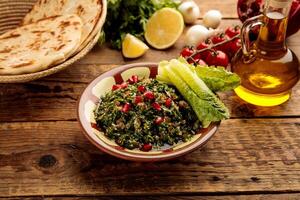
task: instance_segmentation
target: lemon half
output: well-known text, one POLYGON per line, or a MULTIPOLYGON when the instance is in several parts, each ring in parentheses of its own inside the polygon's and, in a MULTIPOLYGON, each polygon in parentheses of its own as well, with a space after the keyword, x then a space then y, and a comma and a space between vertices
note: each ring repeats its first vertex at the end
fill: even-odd
POLYGON ((157 49, 165 49, 173 45, 178 39, 182 33, 184 29, 184 21, 182 16, 180 12, 172 8, 162 8, 154 13, 147 22, 145 30, 145 35, 144 35, 147 42, 153 47, 157 49))

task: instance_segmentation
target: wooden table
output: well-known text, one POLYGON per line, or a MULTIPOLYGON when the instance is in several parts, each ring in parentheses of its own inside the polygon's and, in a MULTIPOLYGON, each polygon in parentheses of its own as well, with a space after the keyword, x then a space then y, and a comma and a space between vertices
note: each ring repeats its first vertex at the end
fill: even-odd
MULTIPOLYGON (((280 106, 271 108, 262 108, 247 104, 239 99, 233 92, 223 93, 221 97, 232 112, 232 118, 223 122, 218 132, 202 150, 198 150, 175 160, 157 163, 137 163, 121 160, 108 155, 95 148, 82 134, 76 119, 76 103, 80 94, 90 81, 100 74, 121 64, 145 61, 157 62, 163 59, 175 58, 184 44, 182 38, 175 46, 165 51, 150 50, 144 57, 136 60, 125 60, 120 53, 105 47, 96 47, 83 59, 62 72, 40 80, 24 84, 0 84, 0 197, 7 199, 48 199, 62 199, 66 200, 87 199, 91 196, 95 199, 124 199, 128 200, 135 199, 143 200, 148 199, 184 199, 188 200, 197 199, 271 199, 275 200, 288 199, 300 199, 300 83, 294 88, 291 99, 286 103, 280 106)), ((209 9, 216 8, 220 9, 226 19, 222 23, 223 27, 238 23, 235 8, 236 0, 198 0, 203 14, 209 9)), ((300 57, 300 33, 289 38, 288 45, 300 57)))

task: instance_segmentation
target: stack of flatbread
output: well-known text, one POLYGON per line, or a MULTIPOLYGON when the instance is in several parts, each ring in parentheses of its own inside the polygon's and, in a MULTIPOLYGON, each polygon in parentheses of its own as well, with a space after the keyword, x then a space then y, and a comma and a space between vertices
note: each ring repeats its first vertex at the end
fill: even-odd
POLYGON ((93 37, 92 33, 100 16, 102 7, 101 0, 38 0, 30 12, 25 17, 21 23, 20 27, 0 35, 0 75, 14 75, 30 73, 44 70, 63 62, 86 46, 93 37))

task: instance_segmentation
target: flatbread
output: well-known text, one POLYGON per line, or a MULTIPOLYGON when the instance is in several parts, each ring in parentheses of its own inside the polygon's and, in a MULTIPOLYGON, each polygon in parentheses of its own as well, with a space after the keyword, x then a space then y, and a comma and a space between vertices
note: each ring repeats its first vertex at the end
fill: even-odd
POLYGON ((87 39, 92 32, 100 16, 102 7, 102 0, 38 0, 32 9, 25 17, 22 23, 25 24, 29 24, 38 20, 48 17, 60 15, 71 14, 76 14, 82 19, 83 25, 83 30, 82 37, 81 46, 78 51, 87 44, 87 39))
POLYGON ((80 17, 76 15, 66 15, 62 16, 57 16, 44 19, 28 25, 23 26, 7 32, 0 36, 0 75, 13 75, 36 72, 46 69, 50 66, 64 61, 77 50, 80 45, 83 25, 80 17))

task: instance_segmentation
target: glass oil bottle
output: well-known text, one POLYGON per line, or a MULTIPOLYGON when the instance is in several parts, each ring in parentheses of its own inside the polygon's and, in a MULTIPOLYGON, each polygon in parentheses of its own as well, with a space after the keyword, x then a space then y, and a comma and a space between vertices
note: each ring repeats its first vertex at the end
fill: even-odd
POLYGON ((299 79, 299 62, 297 57, 286 45, 286 33, 288 16, 292 1, 290 0, 267 0, 263 15, 257 16, 249 19, 245 22, 241 31, 242 48, 240 52, 237 53, 232 63, 232 71, 236 73, 240 76, 242 81, 241 86, 235 89, 235 93, 242 99, 249 103, 260 106, 275 106, 283 103, 289 99, 292 87, 295 86, 299 79), (260 29, 258 38, 252 45, 249 40, 249 31, 252 27, 260 25, 260 29))

